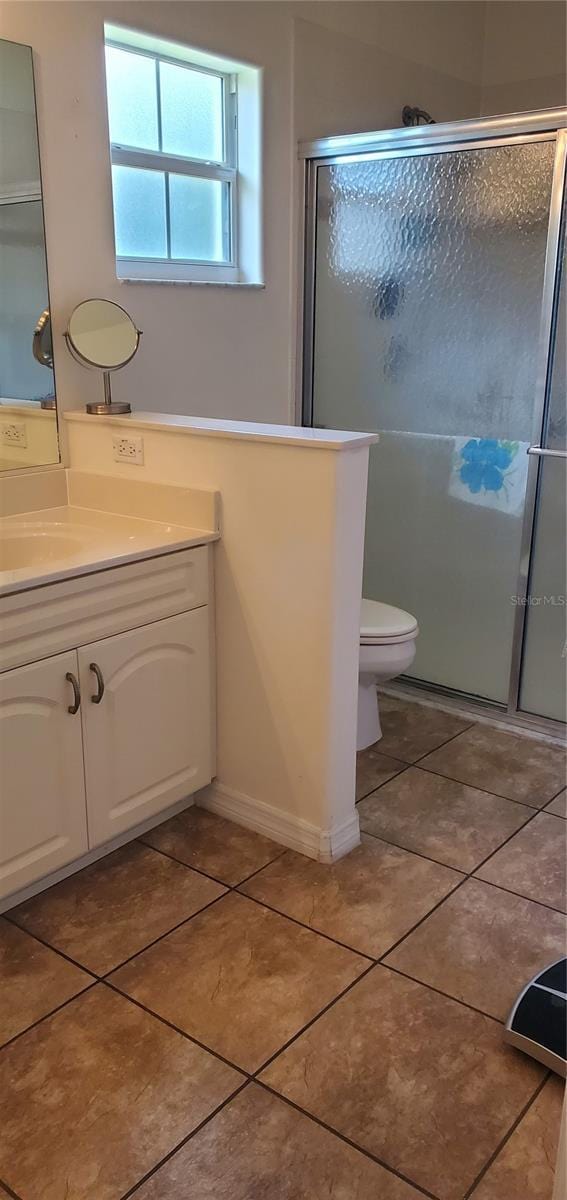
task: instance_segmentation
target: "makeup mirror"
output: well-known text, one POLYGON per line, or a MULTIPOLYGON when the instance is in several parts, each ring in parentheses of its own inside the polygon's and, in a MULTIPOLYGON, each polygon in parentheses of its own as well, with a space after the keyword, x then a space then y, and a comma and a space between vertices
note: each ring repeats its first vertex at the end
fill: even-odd
POLYGON ((101 370, 103 374, 104 388, 104 402, 86 404, 87 412, 93 415, 123 414, 131 411, 130 403, 122 401, 112 401, 110 373, 123 367, 132 359, 137 351, 141 334, 127 312, 117 303, 101 298, 93 298, 80 303, 72 312, 65 335, 68 348, 75 359, 83 365, 101 370))

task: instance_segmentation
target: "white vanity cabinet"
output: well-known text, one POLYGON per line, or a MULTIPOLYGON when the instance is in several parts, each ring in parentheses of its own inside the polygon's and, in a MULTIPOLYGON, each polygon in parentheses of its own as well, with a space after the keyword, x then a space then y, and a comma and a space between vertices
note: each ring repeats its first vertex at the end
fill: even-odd
POLYGON ((0 660, 5 665, 16 660, 24 664, 0 673, 0 899, 15 893, 100 846, 122 837, 210 782, 214 773, 213 668, 213 636, 211 618, 211 571, 208 547, 199 547, 4 597, 0 613, 0 660))
POLYGON ((79 669, 89 836, 91 846, 100 845, 210 782, 210 698, 208 616, 206 608, 200 608, 79 649, 79 669))
POLYGON ((71 674, 77 679, 77 654, 71 651, 38 663, 19 668, 0 675, 0 896, 5 895, 64 865, 88 850, 80 710, 72 714, 67 710, 75 705, 75 692, 67 676, 71 674))

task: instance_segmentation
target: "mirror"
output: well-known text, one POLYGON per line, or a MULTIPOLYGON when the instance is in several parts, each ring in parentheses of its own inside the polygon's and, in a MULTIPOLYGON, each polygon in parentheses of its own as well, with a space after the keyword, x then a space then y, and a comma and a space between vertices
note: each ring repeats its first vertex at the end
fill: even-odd
POLYGON ((110 373, 126 365, 137 351, 141 334, 126 311, 114 302, 99 298, 82 301, 72 312, 65 335, 68 346, 74 358, 84 365, 103 370, 105 402, 86 404, 87 412, 96 415, 129 413, 132 407, 126 402, 113 401, 111 396, 110 373))
POLYGON ((31 47, 0 39, 0 470, 12 470, 59 463, 59 454, 49 306, 47 269, 32 56, 31 47), (35 349, 44 346, 43 356, 39 357, 35 349))

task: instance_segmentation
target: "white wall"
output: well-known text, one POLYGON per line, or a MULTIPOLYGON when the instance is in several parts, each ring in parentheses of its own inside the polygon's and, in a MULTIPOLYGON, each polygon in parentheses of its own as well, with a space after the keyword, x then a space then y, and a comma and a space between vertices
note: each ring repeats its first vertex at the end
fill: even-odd
POLYGON ((370 3, 306 1, 293 5, 296 16, 295 58, 295 128, 298 139, 310 139, 326 135, 399 127, 402 123, 402 107, 407 104, 425 108, 439 121, 475 117, 479 112, 484 23, 484 5, 476 0, 460 0, 456 3, 422 0, 389 0, 370 3))
POLYGON ((567 6, 560 0, 487 0, 481 80, 481 114, 488 115, 548 107, 559 107, 567 104, 566 66, 567 62, 567 6))

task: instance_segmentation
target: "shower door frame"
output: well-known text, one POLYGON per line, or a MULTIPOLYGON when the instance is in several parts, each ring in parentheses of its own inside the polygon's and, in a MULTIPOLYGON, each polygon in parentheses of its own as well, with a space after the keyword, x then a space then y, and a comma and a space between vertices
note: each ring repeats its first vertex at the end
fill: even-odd
MULTIPOLYGON (((317 175, 320 166, 409 157, 543 141, 555 141, 555 150, 542 295, 531 447, 540 448, 545 434, 549 381, 549 365, 553 344, 562 225, 563 196, 566 188, 567 148, 567 108, 553 108, 518 114, 350 135, 341 135, 300 143, 298 153, 303 164, 305 200, 303 238, 303 339, 298 358, 298 392, 301 396, 300 420, 303 425, 313 426, 313 410, 317 211, 317 175)), ((397 689, 442 700, 451 707, 471 707, 488 715, 505 717, 506 722, 561 737, 565 736, 565 724, 560 721, 524 712, 518 709, 532 547, 534 536, 542 462, 540 454, 529 454, 516 595, 517 599, 510 660, 509 690, 507 703, 492 701, 429 682, 410 679, 397 682, 397 689)))

